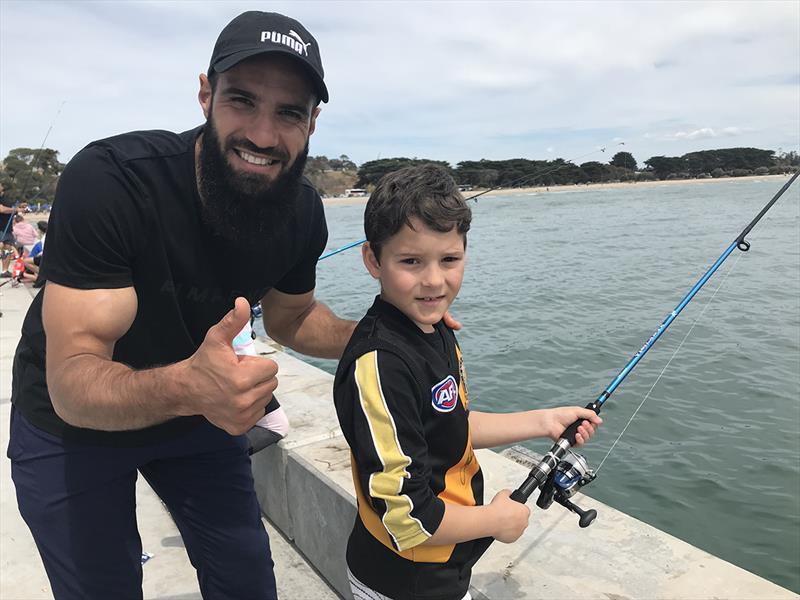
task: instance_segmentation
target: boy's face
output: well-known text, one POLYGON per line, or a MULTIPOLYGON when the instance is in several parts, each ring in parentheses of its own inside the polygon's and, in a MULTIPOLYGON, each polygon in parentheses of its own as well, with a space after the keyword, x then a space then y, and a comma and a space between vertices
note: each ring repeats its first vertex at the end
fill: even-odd
POLYGON ((395 306, 425 332, 432 332, 434 324, 441 320, 460 290, 463 278, 465 257, 464 238, 455 228, 445 233, 434 231, 415 218, 411 218, 412 228, 405 226, 382 245, 380 263, 366 243, 363 248, 363 256, 366 267, 373 277, 381 281, 381 298, 395 306))

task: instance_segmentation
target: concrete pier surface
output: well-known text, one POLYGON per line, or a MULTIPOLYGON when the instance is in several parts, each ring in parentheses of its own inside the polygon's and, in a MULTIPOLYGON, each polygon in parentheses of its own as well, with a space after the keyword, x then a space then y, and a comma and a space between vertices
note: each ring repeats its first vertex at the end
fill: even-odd
MULTIPOLYGON (((543 512, 532 504, 531 526, 515 544, 494 543, 474 569, 471 592, 475 600, 547 599, 650 600, 695 600, 728 599, 745 600, 800 599, 798 595, 579 493, 575 502, 586 509, 596 509, 600 516, 589 529, 579 529, 576 516, 558 507, 543 512)), ((349 451, 339 429, 332 400, 332 376, 281 351, 266 341, 257 340, 257 350, 280 364, 278 397, 292 424, 288 438, 256 455, 253 460, 256 489, 270 529, 280 598, 295 600, 350 597, 343 552, 356 512, 349 462, 349 451)), ((145 565, 144 597, 168 600, 199 598, 195 577, 176 530, 157 498, 140 478, 138 511, 144 550, 155 554, 145 565)), ((31 538, 17 511, 6 457, 0 473, 1 490, 0 599, 51 598, 46 577, 31 538)), ((0 330, 0 409, 3 451, 7 445, 11 363, 22 319, 35 289, 2 287, 0 330)), ((529 469, 488 449, 476 452, 484 471, 486 499, 502 488, 514 489, 525 477, 529 469)))

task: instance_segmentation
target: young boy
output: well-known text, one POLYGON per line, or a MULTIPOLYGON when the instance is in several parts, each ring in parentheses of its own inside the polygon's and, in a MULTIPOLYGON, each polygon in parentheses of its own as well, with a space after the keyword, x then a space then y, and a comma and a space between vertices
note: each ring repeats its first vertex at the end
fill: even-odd
POLYGON ((467 598, 472 567, 477 559, 475 539, 490 536, 507 543, 515 541, 527 527, 529 507, 511 500, 509 490, 501 491, 484 507, 482 475, 472 448, 490 447, 545 435, 555 440, 574 419, 586 418, 578 432, 578 444, 587 441, 601 420, 594 412, 577 407, 499 414, 470 411, 461 353, 453 333, 441 320, 461 288, 471 213, 449 173, 439 167, 428 165, 403 169, 381 178, 366 207, 363 258, 369 273, 380 281, 381 293, 357 327, 340 362, 333 390, 339 422, 352 451, 353 478, 358 500, 358 514, 347 546, 347 563, 354 598, 453 600, 467 598))

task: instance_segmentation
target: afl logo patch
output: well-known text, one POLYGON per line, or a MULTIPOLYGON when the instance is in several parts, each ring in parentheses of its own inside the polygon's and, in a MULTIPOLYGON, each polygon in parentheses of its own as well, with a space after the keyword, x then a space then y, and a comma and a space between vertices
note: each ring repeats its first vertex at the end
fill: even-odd
POLYGON ((458 388, 454 376, 451 375, 432 387, 432 405, 434 409, 440 412, 449 412, 454 409, 458 400, 458 388))

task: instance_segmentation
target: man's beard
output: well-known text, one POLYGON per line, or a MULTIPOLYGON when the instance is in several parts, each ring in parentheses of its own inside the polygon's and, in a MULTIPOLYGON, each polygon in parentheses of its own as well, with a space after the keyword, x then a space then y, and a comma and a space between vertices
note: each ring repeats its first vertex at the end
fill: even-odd
MULTIPOLYGON (((304 149, 296 158, 291 166, 271 181, 258 174, 237 172, 230 165, 221 146, 218 134, 209 116, 204 129, 200 152, 199 190, 201 199, 203 221, 217 234, 244 250, 253 251, 266 248, 286 231, 292 222, 308 152, 308 139, 304 149)), ((238 146, 259 153, 264 152, 247 140, 230 140, 227 147, 238 146)))

